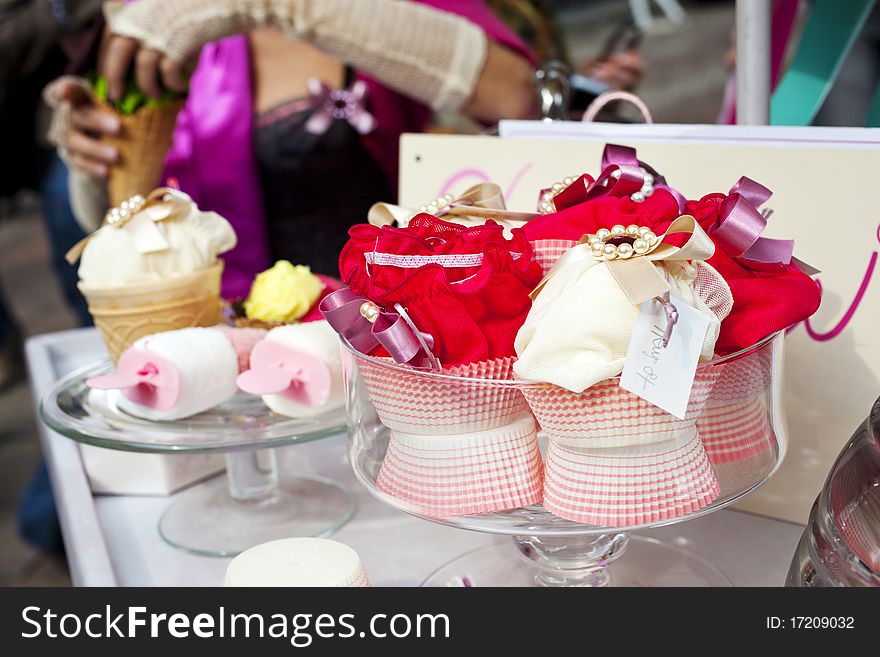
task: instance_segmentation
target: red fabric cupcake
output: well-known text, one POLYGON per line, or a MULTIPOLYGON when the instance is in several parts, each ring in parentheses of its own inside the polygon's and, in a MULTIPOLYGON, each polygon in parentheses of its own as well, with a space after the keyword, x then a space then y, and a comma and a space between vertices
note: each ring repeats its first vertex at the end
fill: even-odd
MULTIPOLYGON (((760 264, 732 256, 716 241, 716 252, 708 261, 722 276, 730 286, 734 301, 733 310, 722 324, 716 351, 723 355, 748 347, 771 333, 784 329, 811 316, 818 309, 821 299, 820 289, 816 282, 795 264, 760 264)), ((718 224, 720 207, 727 195, 717 193, 708 195, 697 201, 687 201, 686 213, 693 215, 709 234, 718 224)), ((665 229, 665 224, 657 228, 665 229)))
MULTIPOLYGON (((733 311, 722 323, 716 352, 725 355, 747 347, 772 333, 790 326, 809 317, 818 309, 820 298, 819 286, 794 263, 786 265, 754 263, 727 253, 723 244, 716 241, 716 252, 707 262, 716 269, 730 286, 734 301, 733 311)), ((532 220, 523 230, 538 252, 546 251, 558 255, 560 241, 576 243, 584 234, 594 233, 600 228, 611 228, 614 224, 648 226, 658 235, 662 235, 674 219, 683 214, 691 214, 710 235, 718 223, 721 205, 727 195, 719 193, 710 194, 697 201, 687 201, 684 213, 679 211, 678 202, 672 194, 659 189, 640 204, 627 197, 604 197, 574 205, 559 212, 532 220)), ((543 259, 545 268, 553 263, 543 259)))
MULTIPOLYGON (((675 197, 664 190, 657 190, 643 202, 636 202, 627 197, 618 197, 606 196, 574 205, 558 212, 533 219, 526 224, 522 231, 531 242, 544 240, 569 240, 576 243, 584 234, 594 234, 599 228, 609 228, 618 224, 626 226, 632 224, 654 228, 661 224, 667 225, 681 214, 675 197)), ((659 235, 663 233, 655 231, 659 235)))
POLYGON ((434 336, 434 353, 446 367, 513 355, 513 339, 532 305, 528 295, 541 279, 542 269, 534 260, 532 246, 520 229, 514 229, 511 239, 505 239, 503 227, 493 222, 471 228, 449 223, 427 214, 421 214, 412 219, 407 228, 379 227, 364 224, 351 228, 349 241, 341 252, 339 264, 343 281, 357 294, 361 294, 392 312, 396 303, 404 307, 417 328, 434 336))

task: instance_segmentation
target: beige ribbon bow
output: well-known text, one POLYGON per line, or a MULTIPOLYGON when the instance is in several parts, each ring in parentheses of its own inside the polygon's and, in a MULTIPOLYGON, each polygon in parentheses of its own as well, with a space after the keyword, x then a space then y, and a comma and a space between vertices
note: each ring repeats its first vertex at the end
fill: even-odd
POLYGON ((684 215, 677 218, 662 236, 655 238, 644 253, 637 253, 626 250, 629 256, 610 259, 595 253, 589 236, 584 236, 578 244, 567 251, 553 266, 531 294, 533 300, 549 280, 561 269, 574 262, 593 261, 604 261, 612 275, 631 303, 637 305, 656 297, 662 297, 672 289, 667 279, 655 264, 664 261, 679 261, 706 260, 715 253, 715 245, 693 216, 684 215), (691 234, 686 243, 679 248, 665 242, 666 237, 673 234, 691 234))
POLYGON ((494 183, 487 182, 475 184, 459 196, 447 194, 422 207, 417 211, 387 203, 375 203, 368 212, 368 222, 378 227, 395 224, 404 228, 415 215, 424 212, 440 217, 447 217, 450 221, 467 225, 484 223, 488 219, 492 219, 509 228, 521 227, 525 222, 539 215, 535 213, 518 212, 507 210, 500 187, 494 183))
MULTIPOLYGON (((178 190, 170 188, 157 188, 146 197, 136 195, 116 207, 108 211, 100 230, 108 226, 130 232, 135 249, 140 253, 150 253, 169 249, 169 243, 157 224, 165 220, 182 216, 190 211, 192 204, 190 197, 178 190)), ((80 241, 69 250, 64 258, 72 265, 80 258, 88 242, 99 231, 95 231, 80 241)))

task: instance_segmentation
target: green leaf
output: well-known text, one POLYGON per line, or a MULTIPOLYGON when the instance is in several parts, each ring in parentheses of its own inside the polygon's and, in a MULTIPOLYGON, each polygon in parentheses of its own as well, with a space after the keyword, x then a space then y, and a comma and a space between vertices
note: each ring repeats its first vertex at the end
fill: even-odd
POLYGON ((100 76, 93 83, 95 95, 102 101, 106 103, 108 95, 108 82, 105 76, 100 76))
MULTIPOLYGON (((186 96, 185 95, 167 90, 163 92, 159 99, 154 99, 148 96, 138 87, 133 75, 131 73, 126 81, 123 97, 114 104, 115 109, 123 115, 130 115, 142 108, 153 108, 166 105, 186 96)), ((99 76, 94 72, 88 76, 92 83, 95 96, 107 103, 108 93, 108 82, 105 76, 99 76)))

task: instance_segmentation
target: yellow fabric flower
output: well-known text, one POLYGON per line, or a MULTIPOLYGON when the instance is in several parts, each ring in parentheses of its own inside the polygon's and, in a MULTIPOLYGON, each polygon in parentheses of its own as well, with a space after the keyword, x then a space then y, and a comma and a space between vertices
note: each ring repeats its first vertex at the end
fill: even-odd
POLYGON ((298 320, 306 314, 319 298, 325 286, 321 280, 313 274, 308 266, 300 265, 293 266, 289 261, 282 260, 275 263, 273 267, 261 273, 257 276, 243 305, 247 318, 267 322, 290 322, 298 320))

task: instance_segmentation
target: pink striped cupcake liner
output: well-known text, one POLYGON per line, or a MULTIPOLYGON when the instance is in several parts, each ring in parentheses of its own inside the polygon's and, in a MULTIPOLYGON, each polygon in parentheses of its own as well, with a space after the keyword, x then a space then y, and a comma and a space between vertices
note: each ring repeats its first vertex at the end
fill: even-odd
POLYGON ((550 440, 545 458, 545 480, 543 505, 547 511, 574 522, 611 527, 626 527, 670 520, 699 510, 717 498, 720 491, 719 484, 697 434, 690 437, 637 446, 596 449, 580 449, 568 447, 550 440))
POLYGON ((679 419, 649 402, 620 387, 617 380, 609 379, 601 382, 578 394, 551 384, 536 384, 523 386, 522 391, 542 429, 553 442, 570 447, 589 448, 623 447, 679 439, 686 439, 697 435, 696 423, 708 400, 719 374, 714 367, 698 368, 685 418, 679 419))
POLYGON ((447 368, 438 376, 429 372, 403 368, 394 364, 391 359, 359 359, 358 367, 367 386, 372 403, 382 423, 394 431, 422 435, 460 434, 487 430, 508 425, 529 411, 525 399, 519 389, 512 385, 495 385, 489 382, 470 379, 512 380, 514 358, 503 358, 447 368))
POLYGON ((436 518, 481 514, 517 508, 539 503, 542 497, 543 469, 537 438, 537 427, 533 417, 528 413, 508 426, 487 431, 445 436, 415 435, 392 431, 387 451, 377 478, 377 488, 407 505, 413 513, 436 518))
POLYGON ((764 481, 775 465, 776 461, 776 455, 774 451, 768 448, 756 453, 749 457, 729 461, 713 463, 713 467, 721 488, 720 496, 725 497, 740 493, 745 490, 750 489, 764 481))
POLYGON ((762 349, 734 361, 716 366, 719 371, 719 377, 705 408, 697 420, 697 427, 710 460, 714 464, 726 464, 750 458, 766 451, 774 444, 774 436, 770 425, 767 404, 771 381, 771 352, 767 349, 762 349))
POLYGON ((545 274, 566 251, 575 246, 577 242, 572 240, 545 239, 530 242, 533 248, 534 258, 542 268, 545 274))

